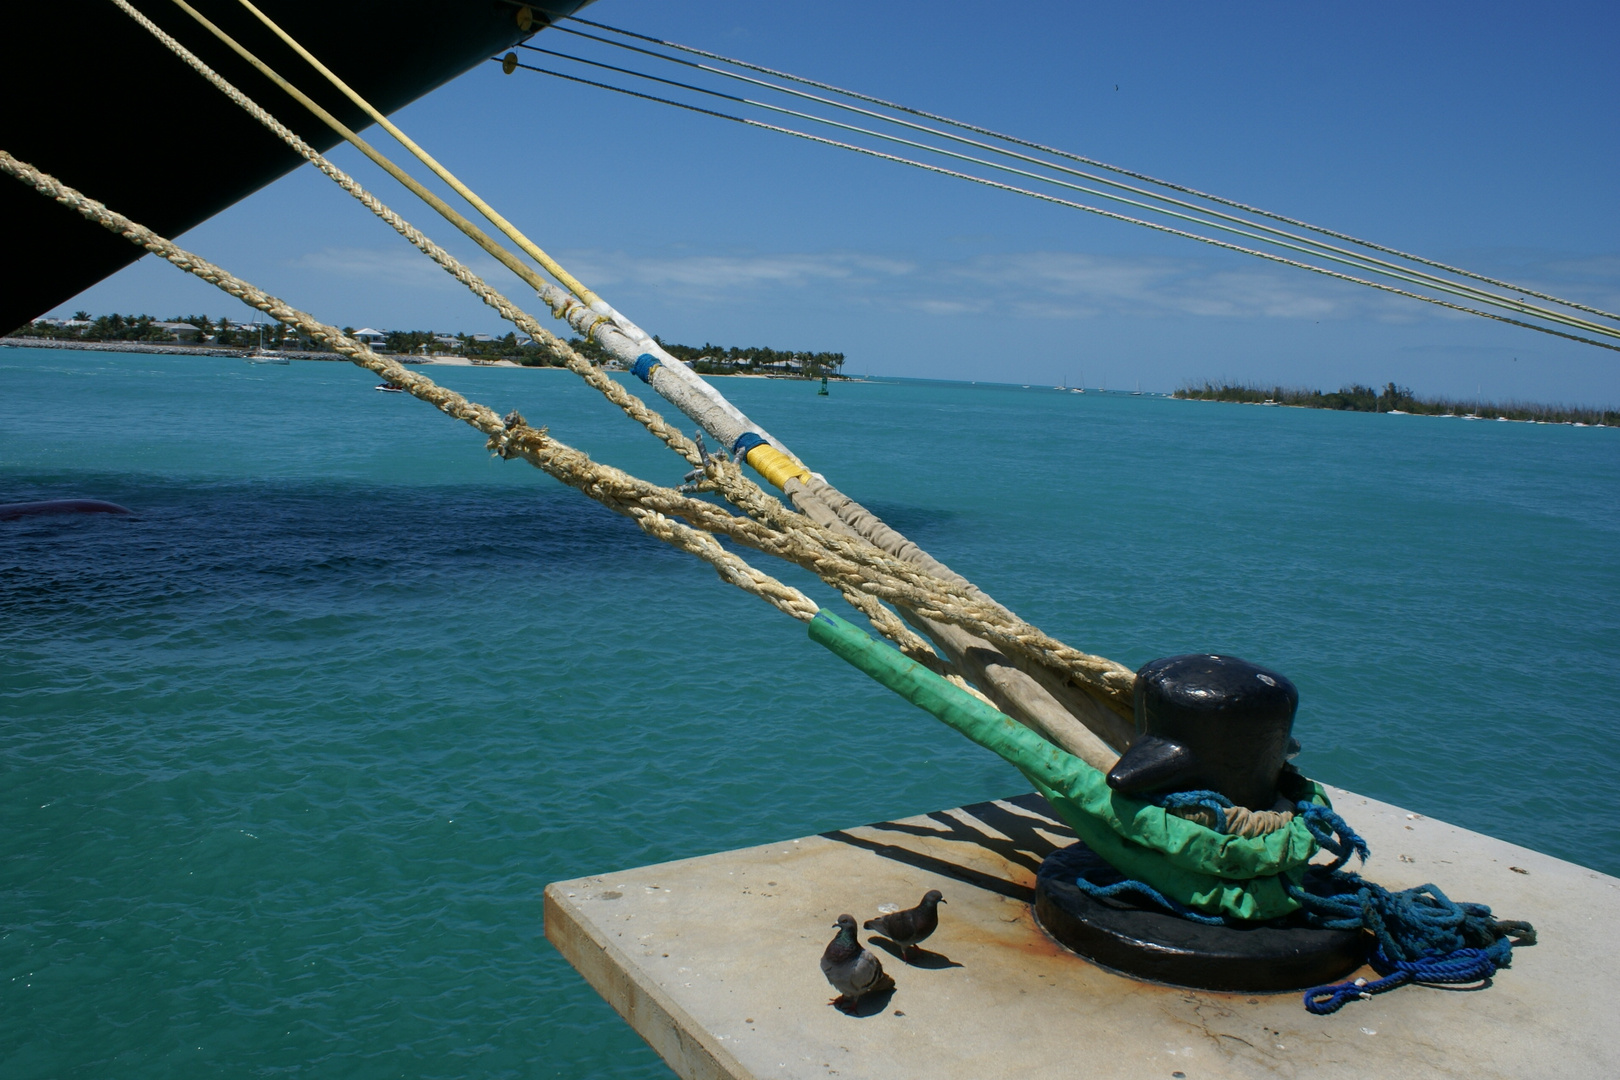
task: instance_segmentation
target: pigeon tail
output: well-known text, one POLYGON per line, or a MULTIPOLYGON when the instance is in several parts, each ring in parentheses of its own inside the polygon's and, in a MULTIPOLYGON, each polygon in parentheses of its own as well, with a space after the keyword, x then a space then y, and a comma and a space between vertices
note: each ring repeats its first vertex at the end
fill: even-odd
POLYGON ((914 948, 934 933, 938 925, 937 904, 945 902, 939 890, 931 890, 926 893, 917 907, 881 916, 865 921, 864 928, 884 935, 900 947, 902 958, 908 961, 914 948))

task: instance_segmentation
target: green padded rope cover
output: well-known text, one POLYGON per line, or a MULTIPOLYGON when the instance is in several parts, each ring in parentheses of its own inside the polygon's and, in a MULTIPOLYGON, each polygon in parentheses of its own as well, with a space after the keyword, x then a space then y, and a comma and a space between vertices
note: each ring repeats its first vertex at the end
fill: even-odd
MULTIPOLYGON (((1247 921, 1263 921, 1285 916, 1299 907, 1283 888, 1282 878, 1297 883, 1318 846, 1298 816, 1286 827, 1261 837, 1245 838, 1220 833, 1140 800, 1110 790, 1102 773, 846 621, 823 611, 809 622, 809 637, 891 690, 1017 767, 1088 846, 1126 876, 1142 880, 1172 899, 1200 911, 1247 921)), ((1300 797, 1328 806, 1324 791, 1306 779, 1300 797)))

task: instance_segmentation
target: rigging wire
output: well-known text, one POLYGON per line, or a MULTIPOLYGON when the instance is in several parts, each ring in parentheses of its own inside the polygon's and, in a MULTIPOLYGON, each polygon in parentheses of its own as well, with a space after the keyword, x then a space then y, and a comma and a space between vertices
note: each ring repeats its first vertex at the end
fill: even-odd
MULTIPOLYGON (((513 67, 689 111, 795 137, 1048 202, 1252 256, 1484 318, 1619 352, 1620 346, 1425 295, 1400 288, 1169 226, 967 173, 769 123, 528 64, 516 63, 513 67)), ((502 58, 494 57, 491 62, 502 64, 502 58)))
MULTIPOLYGON (((1355 268, 1360 271, 1374 273, 1594 333, 1620 338, 1620 330, 1427 274, 1224 213, 1015 153, 1011 156, 1046 167, 1081 176, 1244 226, 1237 227, 970 155, 808 113, 529 44, 519 46, 527 50, 826 125, 1129 205, 1151 213, 1156 213, 1355 268), (1255 228, 1289 239, 1282 240, 1250 231, 1255 228)), ((997 148, 903 121, 894 122, 1001 153, 997 148)), ((784 88, 773 88, 837 106, 836 102, 784 88)), ((713 72, 719 70, 671 57, 660 58, 713 72)), ((853 110, 883 120, 890 119, 862 108, 853 110)), ((623 46, 656 58, 660 54, 630 46, 623 46)), ((746 81, 770 87, 769 83, 744 77, 746 81)))
MULTIPOLYGON (((1456 295, 1465 295, 1474 300, 1532 315, 1547 318, 1590 331, 1608 334, 1614 332, 1609 328, 1580 318, 1549 311, 1536 305, 1476 288, 1465 283, 1453 282, 1411 267, 1402 267, 1383 259, 1353 251, 1268 225, 1130 184, 1125 183, 980 141, 838 101, 709 65, 686 60, 601 36, 559 26, 557 30, 571 35, 680 65, 766 88, 778 92, 918 131, 1067 174, 1079 177, 1173 205, 1276 235, 1310 246, 1313 254, 1344 264, 1345 259, 1335 258, 1330 252, 1356 260, 1352 265, 1364 270, 1443 289, 1456 295)), ((522 47, 587 64, 605 67, 643 78, 664 82, 670 81, 629 69, 619 68, 523 43, 522 47)), ((759 107, 838 126, 834 121, 742 98, 731 98, 759 107)), ((851 128, 883 139, 905 143, 949 156, 958 156, 937 148, 858 128, 851 128)), ((1042 177, 1049 182, 1105 198, 1118 199, 1112 195, 1042 177)), ((1030 175, 1020 170, 970 157, 964 159, 1006 171, 1030 175)), ((1557 300, 1561 304, 1603 314, 1607 313, 1570 302, 1557 300)), ((673 83, 703 93, 714 93, 688 84, 673 83)), ((1255 237, 1253 233, 1239 233, 1269 243, 1278 243, 1266 237, 1255 237)), ((1133 200, 1119 199, 1131 205, 1140 205, 1133 200)), ((1280 246, 1303 250, 1294 245, 1278 244, 1280 246)), ((1212 222, 1203 222, 1208 226, 1224 228, 1212 222)), ((1155 207, 1153 212, 1170 213, 1155 207)))
POLYGON ((1483 275, 1317 225, 1146 174, 979 126, 815 80, 587 19, 574 14, 569 20, 613 33, 834 93, 1081 163, 1341 240, 1478 281, 1608 318, 1620 320, 1619 314, 1483 275))

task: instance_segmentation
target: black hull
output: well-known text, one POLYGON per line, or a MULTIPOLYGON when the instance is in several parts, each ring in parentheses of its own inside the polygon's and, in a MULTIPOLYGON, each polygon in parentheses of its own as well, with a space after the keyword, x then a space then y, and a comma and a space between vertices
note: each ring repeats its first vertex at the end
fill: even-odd
MULTIPOLYGON (((22 1, 6 5, 0 23, 9 74, 0 116, 0 147, 166 236, 176 236, 297 167, 303 160, 200 77, 115 6, 22 1)), ((392 112, 530 35, 517 22, 518 5, 500 0, 354 0, 318 4, 305 0, 257 0, 262 9, 383 112, 392 112)), ((19 327, 136 260, 141 251, 9 178, 0 181, 0 224, 7 243, 8 280, 0 292, 0 332, 19 327)), ((337 137, 167 0, 140 0, 136 7, 319 149, 331 148, 337 137)), ((366 118, 233 0, 191 0, 192 4, 354 129, 363 128, 366 118)), ((554 0, 531 4, 537 21, 569 15, 590 0, 554 0)))

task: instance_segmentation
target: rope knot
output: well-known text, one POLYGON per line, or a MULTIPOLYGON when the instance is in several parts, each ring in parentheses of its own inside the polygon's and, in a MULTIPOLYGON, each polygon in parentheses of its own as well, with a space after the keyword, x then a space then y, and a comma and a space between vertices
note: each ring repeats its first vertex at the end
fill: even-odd
POLYGON ((516 409, 502 418, 503 430, 492 434, 486 444, 486 448, 504 459, 508 459, 521 453, 521 447, 543 445, 548 431, 548 428, 534 429, 529 427, 524 417, 516 409))

